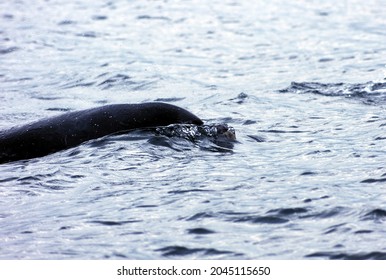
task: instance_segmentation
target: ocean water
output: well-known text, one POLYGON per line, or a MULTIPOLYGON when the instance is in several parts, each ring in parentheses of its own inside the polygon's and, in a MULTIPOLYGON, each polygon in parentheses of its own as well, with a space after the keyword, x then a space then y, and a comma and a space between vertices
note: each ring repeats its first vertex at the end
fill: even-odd
POLYGON ((194 141, 180 137, 161 136, 140 131, 87 142, 77 147, 39 158, 0 165, 0 259, 386 259, 386 67, 386 2, 382 0, 310 1, 203 1, 107 1, 20 0, 0 2, 0 129, 6 128, 70 111, 117 103, 137 103, 149 101, 163 101, 183 107, 202 118, 206 124, 225 123, 235 129, 237 140, 220 149, 209 137, 194 141))

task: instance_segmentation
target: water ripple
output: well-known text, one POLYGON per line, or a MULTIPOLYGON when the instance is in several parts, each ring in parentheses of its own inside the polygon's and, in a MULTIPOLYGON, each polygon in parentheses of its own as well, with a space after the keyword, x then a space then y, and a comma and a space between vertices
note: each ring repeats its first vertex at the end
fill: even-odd
POLYGON ((365 214, 363 217, 364 220, 370 220, 379 221, 386 220, 386 210, 382 209, 375 209, 365 214))
POLYGON ((326 96, 339 96, 363 102, 364 104, 375 105, 386 105, 386 83, 375 82, 359 83, 355 84, 341 83, 328 83, 306 82, 292 82, 290 86, 284 89, 278 91, 282 93, 287 93, 314 94, 326 96))
POLYGON ((326 252, 319 252, 310 254, 305 256, 305 257, 310 258, 326 258, 334 260, 386 260, 386 252, 382 252, 374 251, 375 252, 364 253, 360 253, 352 254, 346 253, 326 252))
POLYGON ((216 232, 205 228, 191 228, 193 229, 189 229, 188 232, 190 234, 201 235, 212 234, 216 232))
POLYGON ((0 55, 4 55, 7 54, 12 53, 19 50, 19 48, 17 47, 10 47, 8 48, 0 48, 0 55))
POLYGON ((253 216, 248 216, 238 217, 230 219, 231 221, 236 222, 246 222, 256 224, 280 224, 289 222, 289 220, 287 219, 276 216, 271 215, 263 216, 255 215, 251 215, 253 216))
POLYGON ((100 224, 100 225, 109 226, 119 226, 130 223, 136 223, 140 222, 140 220, 136 220, 120 221, 107 221, 93 220, 89 222, 91 223, 100 224))
POLYGON ((206 256, 210 256, 229 255, 238 255, 233 252, 229 251, 223 251, 211 248, 189 248, 182 246, 169 246, 156 250, 162 252, 162 255, 166 257, 175 256, 185 256, 195 254, 206 256))

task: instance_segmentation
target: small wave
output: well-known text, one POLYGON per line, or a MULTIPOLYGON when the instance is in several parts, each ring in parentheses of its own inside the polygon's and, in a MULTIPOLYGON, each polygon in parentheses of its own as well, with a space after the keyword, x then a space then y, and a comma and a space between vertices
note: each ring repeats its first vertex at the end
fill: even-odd
POLYGON ((137 16, 137 19, 140 20, 158 20, 167 21, 171 21, 171 19, 167 17, 163 16, 155 16, 145 15, 144 15, 137 16))
POLYGON ((299 207, 293 208, 281 208, 269 210, 265 215, 262 215, 246 213, 227 212, 223 212, 226 216, 230 216, 228 220, 236 223, 243 222, 255 224, 281 224, 289 222, 292 217, 290 216, 294 216, 302 219, 304 213, 306 213, 309 211, 305 208, 299 207))
POLYGON ((20 49, 17 47, 10 47, 8 48, 0 48, 0 55, 8 54, 16 51, 20 49))
POLYGON ((96 83, 94 82, 84 80, 86 79, 80 78, 82 79, 77 79, 68 81, 61 85, 61 88, 66 89, 74 88, 79 87, 90 87, 94 85, 96 83))
POLYGON ((353 233, 355 234, 368 234, 374 232, 371 230, 358 230, 353 233))
POLYGON ((77 24, 77 22, 72 20, 63 20, 59 22, 58 23, 59 26, 66 25, 73 25, 77 24))
POLYGON ((84 32, 78 33, 75 35, 79 37, 90 38, 97 38, 99 34, 93 31, 86 31, 84 32))
POLYGON ((146 142, 150 144, 156 146, 169 148, 177 152, 181 152, 185 150, 189 150, 193 144, 191 143, 184 143, 187 141, 184 139, 180 139, 182 138, 176 139, 172 139, 165 136, 161 136, 157 135, 155 136, 151 136, 146 142))
POLYGON ((176 102, 181 101, 185 99, 185 97, 179 98, 181 97, 173 97, 169 98, 158 98, 153 101, 160 102, 176 102))
POLYGON ((105 255, 105 259, 116 258, 126 259, 130 258, 126 255, 122 253, 114 252, 110 255, 109 254, 105 255))
POLYGON ((368 178, 370 179, 366 179, 362 181, 360 182, 362 183, 375 183, 386 182, 386 178, 378 178, 380 179, 368 178))
POLYGON ((5 19, 13 19, 14 17, 14 15, 10 14, 4 14, 1 16, 5 19))
POLYGON ((348 224, 344 223, 340 223, 342 224, 337 224, 329 227, 325 230, 324 234, 329 234, 337 232, 344 233, 351 231, 351 228, 346 225, 348 224))
POLYGON ((135 223, 140 222, 139 220, 135 220, 121 221, 105 221, 97 220, 93 220, 89 222, 91 223, 100 224, 100 225, 109 226, 119 226, 130 223, 135 223))
POLYGON ((325 199, 331 198, 329 197, 331 196, 326 196, 328 195, 324 196, 317 198, 319 197, 315 198, 307 198, 302 201, 305 203, 310 203, 314 201, 325 199))
POLYGON ((290 220, 285 217, 281 217, 286 215, 283 215, 278 214, 279 211, 280 213, 280 209, 275 209, 273 210, 268 211, 267 215, 260 215, 248 213, 238 212, 223 212, 221 213, 225 215, 230 217, 226 219, 232 222, 238 223, 242 223, 263 224, 281 224, 289 222, 289 221, 290 220))
POLYGON ((257 122, 254 120, 247 120, 243 122, 243 125, 249 125, 254 124, 257 122))
POLYGON ((318 252, 310 254, 305 256, 307 258, 325 258, 337 260, 386 260, 386 252, 382 252, 374 251, 375 252, 350 254, 346 253, 326 252, 318 252))
POLYGON ((238 104, 242 104, 247 100, 249 96, 246 93, 242 92, 236 97, 229 100, 232 101, 238 104))
POLYGON ((295 208, 282 208, 269 210, 268 213, 275 213, 278 215, 283 216, 287 216, 296 214, 300 214, 308 212, 309 211, 305 208, 299 207, 295 208))
POLYGON ((337 206, 332 208, 318 213, 314 213, 307 215, 303 216, 302 218, 312 218, 325 219, 337 216, 346 213, 348 209, 344 207, 337 206))
POLYGON ((346 83, 329 83, 307 82, 292 82, 290 86, 284 89, 279 90, 279 92, 284 93, 316 94, 326 96, 338 96, 360 101, 365 104, 374 105, 382 105, 386 104, 386 83, 380 83, 370 82, 354 84, 346 83))
POLYGON ((300 176, 311 176, 319 174, 316 172, 310 171, 306 171, 302 173, 301 172, 300 176))
POLYGON ((71 111, 71 109, 67 107, 68 108, 56 107, 51 107, 46 109, 47 111, 62 112, 66 112, 71 111))
POLYGON ((247 216, 231 218, 230 220, 234 222, 246 222, 256 224, 280 224, 289 222, 289 220, 284 218, 279 217, 274 215, 261 216, 257 216, 253 215, 251 216, 247 216))
POLYGON ((92 20, 98 21, 102 21, 108 19, 108 17, 104 15, 94 15, 93 17, 92 15, 92 20))
POLYGON ((199 189, 188 189, 184 190, 175 190, 167 192, 170 194, 182 194, 198 192, 213 192, 213 190, 199 189))
POLYGON ((363 216, 363 220, 375 220, 373 221, 385 220, 386 218, 386 210, 378 208, 371 211, 370 211, 363 216))
POLYGON ((265 142, 266 140, 264 137, 256 135, 247 135, 247 136, 257 142, 265 142))
POLYGON ((279 130, 272 129, 268 130, 259 130, 259 132, 272 133, 280 134, 291 133, 289 134, 294 133, 294 134, 301 133, 309 133, 310 131, 294 130, 279 130))
POLYGON ((189 229, 188 232, 190 234, 201 235, 212 234, 216 232, 205 228, 192 228, 194 229, 189 229))
MULTIPOLYGON (((106 79, 97 85, 99 86, 110 87, 116 84, 128 84, 130 85, 134 83, 132 80, 132 77, 129 76, 124 74, 116 74, 106 79)), ((105 87, 104 89, 106 89, 105 87)))
POLYGON ((209 255, 215 256, 227 254, 237 255, 233 252, 229 251, 221 251, 216 249, 210 248, 190 248, 192 249, 182 246, 168 246, 157 250, 156 251, 162 252, 163 257, 164 256, 185 256, 195 254, 201 254, 207 256, 211 256, 209 255))
MULTIPOLYGON (((117 88, 122 87, 129 88, 134 91, 138 91, 146 89, 153 85, 153 84, 157 82, 157 80, 143 81, 135 81, 131 76, 124 74, 116 74, 106 78, 102 81, 97 84, 98 88, 99 87, 103 90, 119 87, 117 88)), ((98 76, 98 78, 99 78, 105 75, 105 74, 98 76)))
POLYGON ((216 216, 212 213, 202 212, 198 212, 200 213, 197 213, 189 217, 185 218, 186 221, 200 221, 207 218, 213 218, 216 216))

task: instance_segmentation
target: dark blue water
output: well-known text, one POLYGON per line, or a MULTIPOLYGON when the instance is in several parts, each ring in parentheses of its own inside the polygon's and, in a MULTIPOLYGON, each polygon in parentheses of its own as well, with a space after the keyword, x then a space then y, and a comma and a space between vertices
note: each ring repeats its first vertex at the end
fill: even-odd
POLYGON ((71 149, 40 158, 0 165, 0 259, 7 259, 365 259, 386 259, 386 83, 385 78, 386 36, 385 1, 295 1, 162 1, 52 1, 1 1, 0 9, 0 128, 6 128, 69 111, 95 107, 103 104, 163 101, 182 106, 204 119, 206 123, 225 123, 235 128, 238 141, 220 149, 209 136, 198 140, 139 132, 92 141, 71 149))

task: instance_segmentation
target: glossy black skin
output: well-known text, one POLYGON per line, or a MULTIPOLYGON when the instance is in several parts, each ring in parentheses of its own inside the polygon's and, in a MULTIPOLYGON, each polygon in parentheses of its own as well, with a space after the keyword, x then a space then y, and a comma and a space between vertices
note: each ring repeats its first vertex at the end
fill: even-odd
POLYGON ((88 140, 99 138, 108 135, 139 128, 146 128, 160 126, 164 126, 177 123, 183 123, 200 125, 204 123, 198 117, 184 109, 176 106, 164 103, 154 102, 152 103, 130 104, 120 104, 110 105, 79 111, 71 112, 61 115, 41 120, 25 125, 2 131, 0 131, 0 163, 32 158, 44 156, 61 150, 76 146, 88 140))

